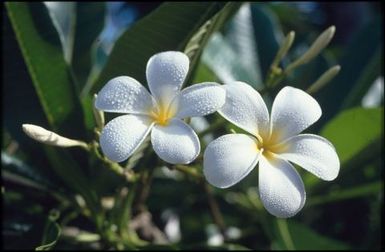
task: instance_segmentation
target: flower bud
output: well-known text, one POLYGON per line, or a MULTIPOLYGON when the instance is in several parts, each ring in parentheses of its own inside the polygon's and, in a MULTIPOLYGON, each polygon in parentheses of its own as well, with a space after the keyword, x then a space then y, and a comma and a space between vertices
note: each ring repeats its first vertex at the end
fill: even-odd
POLYGON ((335 65, 337 66, 334 66, 328 70, 317 79, 306 91, 307 93, 312 94, 316 92, 322 88, 323 87, 338 74, 341 68, 339 65, 335 65))
POLYGON ((280 61, 284 58, 291 47, 293 43, 295 37, 295 33, 296 32, 292 31, 290 32, 289 32, 281 46, 278 51, 271 66, 271 69, 275 69, 278 65, 280 61))
POLYGON ((22 126, 23 130, 28 136, 37 141, 43 143, 50 145, 62 147, 68 147, 79 146, 88 149, 88 148, 87 144, 81 141, 71 139, 63 137, 53 132, 47 130, 39 126, 31 124, 23 124, 22 126))
POLYGON ((317 56, 329 43, 333 37, 335 32, 335 26, 331 26, 320 35, 319 36, 313 43, 309 49, 299 58, 294 62, 289 65, 286 70, 286 73, 290 72, 295 68, 308 62, 317 56))

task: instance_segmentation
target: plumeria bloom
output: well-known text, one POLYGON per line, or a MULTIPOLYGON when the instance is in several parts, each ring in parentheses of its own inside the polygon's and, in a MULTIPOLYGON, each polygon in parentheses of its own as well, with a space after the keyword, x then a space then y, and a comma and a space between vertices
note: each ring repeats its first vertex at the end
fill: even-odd
POLYGON ((319 105, 316 100, 302 90, 287 86, 280 91, 274 100, 270 117, 266 106, 260 94, 245 83, 238 82, 224 86, 227 96, 225 105, 218 111, 224 118, 251 134, 228 134, 220 137, 209 144, 204 153, 204 174, 210 184, 220 188, 227 188, 237 183, 250 173, 259 162, 259 192, 262 203, 269 212, 275 216, 284 218, 293 216, 304 207, 306 196, 303 181, 293 166, 289 161, 298 165, 322 179, 329 181, 335 179, 339 171, 339 159, 332 144, 324 138, 313 134, 298 134, 318 120, 322 113, 319 105))
POLYGON ((190 117, 203 116, 215 112, 224 104, 226 95, 223 87, 215 83, 202 83, 193 85, 181 91, 181 87, 186 77, 189 67, 189 60, 187 56, 180 52, 169 51, 156 54, 149 59, 146 70, 147 81, 151 94, 136 80, 127 76, 116 77, 108 82, 98 94, 95 103, 96 108, 107 112, 124 113, 129 115, 119 116, 109 122, 102 131, 100 138, 100 143, 103 153, 111 160, 118 162, 124 161, 137 149, 151 131, 151 142, 154 150, 161 159, 171 164, 186 164, 192 162, 198 155, 200 151, 200 144, 199 139, 191 127, 181 119, 190 117))

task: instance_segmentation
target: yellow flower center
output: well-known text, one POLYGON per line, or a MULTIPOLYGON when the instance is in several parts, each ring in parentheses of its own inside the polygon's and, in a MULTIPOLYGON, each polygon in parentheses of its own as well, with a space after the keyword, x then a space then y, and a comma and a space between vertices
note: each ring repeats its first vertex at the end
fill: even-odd
POLYGON ((169 125, 168 124, 170 119, 173 118, 176 113, 176 110, 174 106, 164 105, 165 104, 160 104, 158 107, 151 111, 151 115, 154 121, 159 124, 163 126, 169 125))
POLYGON ((288 146, 277 141, 279 136, 278 134, 273 132, 269 137, 263 137, 257 133, 256 137, 258 141, 257 144, 257 151, 264 155, 268 159, 273 157, 275 155, 273 154, 278 154, 286 151, 288 146))

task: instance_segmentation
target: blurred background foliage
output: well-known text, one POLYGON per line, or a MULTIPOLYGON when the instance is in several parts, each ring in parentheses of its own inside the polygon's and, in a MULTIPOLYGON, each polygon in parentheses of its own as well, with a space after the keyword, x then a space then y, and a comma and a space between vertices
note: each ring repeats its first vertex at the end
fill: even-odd
MULTIPOLYGON (((2 139, 2 234, 4 249, 98 249, 103 248, 126 249, 140 248, 153 249, 380 249, 382 245, 383 199, 383 6, 380 2, 345 2, 337 3, 299 2, 246 3, 202 2, 170 3, 81 2, 11 3, 3 4, 2 50, 3 54, 2 139), (191 66, 186 85, 206 81, 225 83, 235 80, 245 81, 258 90, 265 90, 270 66, 286 34, 295 30, 295 42, 279 66, 283 68, 304 53, 317 36, 331 25, 336 25, 336 34, 328 47, 318 56, 307 64, 299 67, 278 84, 264 92, 264 98, 269 105, 282 86, 291 85, 305 90, 328 69, 339 63, 341 72, 324 87, 312 95, 319 101, 323 111, 321 119, 307 131, 324 136, 335 145, 341 161, 341 171, 336 181, 324 182, 298 168, 305 183, 307 202, 303 210, 291 219, 278 219, 266 212, 259 199, 257 189, 257 172, 252 173, 242 182, 227 190, 214 189, 161 162, 146 147, 126 164, 141 176, 138 183, 130 183, 110 170, 95 157, 80 149, 63 149, 42 145, 28 138, 22 131, 21 124, 28 123, 39 125, 65 136, 90 142, 94 137, 95 122, 92 113, 92 96, 110 79, 118 75, 130 75, 145 85, 145 63, 154 53, 169 50, 184 51, 190 58, 191 66)), ((214 114, 204 119, 194 118, 191 123, 201 134, 203 148, 212 139, 229 132, 234 126, 214 114)), ((189 169, 200 174, 202 161, 198 159, 189 169)))

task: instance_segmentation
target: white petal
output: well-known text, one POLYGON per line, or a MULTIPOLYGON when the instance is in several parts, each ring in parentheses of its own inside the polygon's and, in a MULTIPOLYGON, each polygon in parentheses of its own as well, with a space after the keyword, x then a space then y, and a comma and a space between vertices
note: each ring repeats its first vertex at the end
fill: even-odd
POLYGON ((196 134, 191 127, 182 121, 174 118, 170 120, 169 124, 166 126, 159 125, 155 125, 152 131, 151 136, 151 140, 154 150, 161 159, 169 163, 174 164, 187 164, 193 161, 198 155, 200 151, 200 144, 199 139, 196 134))
POLYGON ((233 82, 235 83, 224 85, 226 92, 226 100, 225 104, 218 112, 225 118, 234 124, 243 129, 254 135, 259 134, 264 135, 268 133, 269 127, 269 116, 267 108, 260 94, 249 85, 245 83, 241 82, 233 82))
POLYGON ((277 217, 286 218, 291 217, 301 210, 305 203, 306 195, 302 180, 293 166, 288 162, 282 159, 274 158, 267 159, 261 156, 259 166, 259 191, 262 203, 270 213, 277 217))
POLYGON ((152 127, 152 122, 150 118, 146 116, 132 115, 123 115, 116 118, 112 120, 106 125, 102 131, 100 138, 100 143, 103 153, 111 160, 116 162, 120 162, 126 160, 139 146, 143 141, 148 134, 152 127))
POLYGON ((127 76, 121 76, 112 79, 104 86, 98 94, 95 103, 95 107, 101 110, 108 112, 126 113, 143 114, 148 114, 153 106, 153 99, 150 94, 139 82, 132 78, 127 76))
POLYGON ((280 157, 288 160, 297 164, 318 177, 324 180, 328 180, 329 181, 335 179, 339 173, 340 165, 339 159, 334 147, 329 141, 322 137, 316 135, 308 134, 303 134, 292 137, 283 143, 287 146, 287 148, 284 153, 279 154, 280 157))
POLYGON ((298 134, 318 120, 322 113, 321 109, 317 101, 307 93, 299 89, 287 86, 282 89, 277 95, 272 105, 271 122, 272 131, 275 135, 276 142, 286 139, 291 136, 298 134))
POLYGON ((208 182, 214 186, 221 188, 227 188, 237 183, 250 173, 257 163, 259 158, 259 154, 256 143, 256 139, 250 136, 243 134, 229 134, 220 137, 209 144, 204 153, 204 167, 203 172, 208 182))
POLYGON ((156 99, 162 106, 168 105, 169 103, 180 90, 183 83, 187 75, 189 67, 189 58, 183 52, 170 51, 154 54, 149 60, 147 64, 146 74, 149 87, 152 94, 156 99))
POLYGON ((211 83, 207 82, 193 85, 181 91, 178 95, 173 101, 172 104, 178 108, 178 113, 177 111, 176 117, 181 118, 203 116, 208 114, 213 113, 222 107, 225 102, 226 93, 224 88, 216 83, 211 83))

